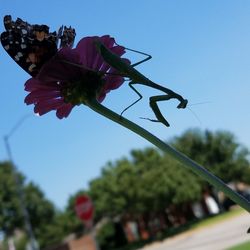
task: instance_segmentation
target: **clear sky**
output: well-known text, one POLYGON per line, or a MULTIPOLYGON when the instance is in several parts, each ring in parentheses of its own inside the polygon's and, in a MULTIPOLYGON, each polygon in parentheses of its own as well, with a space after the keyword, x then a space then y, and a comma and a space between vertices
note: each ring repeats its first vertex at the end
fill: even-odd
MULTIPOLYGON (((105 0, 40 1, 0 0, 0 17, 10 13, 14 19, 19 17, 33 24, 47 24, 52 30, 57 30, 62 24, 74 26, 77 33, 76 42, 85 36, 111 34, 119 44, 151 54, 154 59, 139 66, 139 70, 152 80, 174 90, 188 99, 190 104, 203 102, 207 103, 190 107, 199 119, 188 109, 184 110, 175 109, 177 102, 163 102, 160 106, 172 127, 167 128, 160 124, 139 119, 139 117, 154 117, 148 105, 148 97, 160 93, 144 87, 138 87, 145 99, 125 113, 126 117, 138 123, 164 140, 180 135, 189 128, 195 128, 230 131, 235 134, 239 142, 250 148, 250 119, 249 112, 250 78, 250 0, 177 0, 131 0, 123 1, 105 0)), ((84 106, 75 108, 67 119, 58 120, 53 112, 41 117, 32 116, 23 123, 10 139, 14 159, 19 169, 31 180, 38 184, 48 197, 60 208, 64 207, 69 196, 81 188, 86 188, 89 181, 99 175, 101 169, 107 161, 113 161, 129 154, 131 149, 141 149, 151 144, 129 131, 90 110, 84 106)), ((25 105, 23 101, 27 93, 23 90, 24 83, 30 77, 7 54, 1 46, 0 53, 1 90, 0 95, 0 135, 2 139, 24 115, 33 114, 33 107, 25 105)), ((119 113, 137 97, 126 84, 109 94, 103 103, 119 113)), ((0 161, 7 160, 3 140, 0 144, 0 161)), ((140 60, 143 56, 128 54, 133 61, 140 60)), ((4 29, 1 21, 0 32, 4 29)))

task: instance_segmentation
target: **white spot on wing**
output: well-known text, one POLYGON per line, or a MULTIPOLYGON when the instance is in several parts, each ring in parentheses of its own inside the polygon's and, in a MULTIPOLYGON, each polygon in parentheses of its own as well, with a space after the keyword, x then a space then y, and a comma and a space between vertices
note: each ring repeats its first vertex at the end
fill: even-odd
POLYGON ((25 34, 27 34, 27 30, 23 29, 22 28, 22 33, 25 34))
POLYGON ((31 64, 28 69, 31 73, 36 66, 35 64, 31 64))

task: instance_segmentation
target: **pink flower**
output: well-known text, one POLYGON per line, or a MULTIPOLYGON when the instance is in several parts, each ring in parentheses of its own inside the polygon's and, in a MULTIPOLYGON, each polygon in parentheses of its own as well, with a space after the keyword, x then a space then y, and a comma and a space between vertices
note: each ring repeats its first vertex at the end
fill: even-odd
MULTIPOLYGON (((125 48, 115 44, 115 40, 106 34, 105 36, 99 37, 96 36, 83 38, 77 45, 75 49, 73 49, 66 47, 59 50, 54 57, 53 57, 43 65, 37 76, 30 79, 25 83, 25 90, 30 92, 25 99, 25 104, 35 104, 34 111, 40 115, 42 115, 50 111, 55 110, 58 118, 63 118, 69 115, 74 106, 79 105, 92 98, 96 98, 100 102, 102 102, 108 92, 121 86, 125 79, 116 70, 106 63, 98 52, 95 46, 96 39, 98 39, 111 51, 115 54, 121 57, 125 52, 125 48)), ((130 63, 128 59, 123 59, 128 63, 130 63)))

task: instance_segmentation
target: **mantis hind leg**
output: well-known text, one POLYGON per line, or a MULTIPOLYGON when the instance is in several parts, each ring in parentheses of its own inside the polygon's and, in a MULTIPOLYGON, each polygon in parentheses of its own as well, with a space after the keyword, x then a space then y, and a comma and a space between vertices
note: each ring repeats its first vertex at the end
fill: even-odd
POLYGON ((134 67, 151 59, 152 57, 152 56, 143 52, 141 52, 136 50, 128 49, 127 47, 127 50, 129 50, 143 55, 148 56, 146 58, 138 62, 131 65, 133 67, 134 67))
POLYGON ((133 67, 134 67, 151 59, 152 57, 152 56, 146 53, 136 50, 125 47, 120 45, 115 42, 116 45, 119 46, 123 47, 127 50, 130 51, 146 56, 146 58, 136 63, 129 65, 133 67))
POLYGON ((121 116, 122 116, 124 112, 134 105, 141 100, 143 96, 140 94, 138 90, 137 91, 133 85, 133 84, 137 84, 136 83, 132 81, 128 83, 129 87, 140 97, 130 105, 123 110, 120 115, 121 116))

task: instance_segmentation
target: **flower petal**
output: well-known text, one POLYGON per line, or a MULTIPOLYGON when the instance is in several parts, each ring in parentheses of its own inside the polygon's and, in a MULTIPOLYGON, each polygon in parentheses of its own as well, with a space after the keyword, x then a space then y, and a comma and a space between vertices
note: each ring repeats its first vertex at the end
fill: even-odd
POLYGON ((30 104, 40 102, 38 101, 43 101, 51 99, 55 99, 60 97, 60 91, 53 91, 35 90, 37 91, 32 91, 31 93, 27 95, 25 99, 25 103, 28 105, 30 104))
MULTIPOLYGON (((125 48, 121 46, 114 46, 116 47, 107 48, 112 52, 118 56, 120 57, 121 56, 125 53, 125 48)), ((108 71, 111 66, 112 65, 110 65, 105 62, 100 69, 100 71, 107 72, 108 72, 108 71)))
POLYGON ((48 82, 42 82, 37 79, 33 78, 30 78, 30 79, 26 81, 25 86, 25 90, 30 92, 36 90, 36 89, 53 90, 57 90, 58 88, 57 83, 53 82, 52 83, 50 82, 46 83, 48 82))
MULTIPOLYGON (((112 48, 113 44, 114 46, 115 41, 116 40, 108 35, 103 35, 105 36, 99 37, 99 38, 101 42, 102 42, 104 46, 108 48, 112 48)), ((93 63, 92 68, 95 69, 99 70, 101 69, 103 64, 107 65, 107 64, 104 60, 100 53, 98 52, 96 56, 96 58, 94 62, 93 63)))
POLYGON ((64 104, 62 107, 58 108, 56 114, 59 119, 60 119, 68 117, 68 116, 72 110, 75 106, 69 103, 68 104, 64 104))
POLYGON ((97 49, 96 48, 94 42, 94 41, 99 38, 96 36, 92 36, 94 37, 86 37, 80 40, 75 49, 75 50, 78 54, 80 57, 80 63, 84 65, 89 68, 92 68, 93 64, 97 64, 97 65, 101 63, 101 59, 98 55, 97 49))
POLYGON ((116 40, 108 35, 105 35, 101 37, 94 36, 92 37, 86 37, 80 40, 80 41, 77 45, 75 50, 80 56, 80 63, 84 65, 89 68, 96 70, 104 69, 103 71, 107 70, 110 66, 106 63, 105 62, 100 54, 97 50, 95 45, 95 41, 98 39, 103 43, 105 47, 112 50, 115 54, 119 55, 119 56, 125 53, 124 47, 118 46, 113 47, 115 41, 116 40))
POLYGON ((109 36, 110 35, 102 35, 104 36, 100 37, 101 42, 107 47, 109 48, 113 47, 114 43, 115 43, 115 39, 114 38, 109 36))
POLYGON ((105 99, 106 94, 112 90, 116 89, 122 85, 124 81, 124 78, 120 76, 107 76, 106 81, 107 79, 107 83, 104 86, 98 98, 98 101, 101 102, 105 99))
POLYGON ((125 48, 121 46, 117 45, 119 46, 117 46, 110 48, 111 51, 118 56, 122 56, 125 52, 125 48))
MULTIPOLYGON (((119 88, 123 83, 125 81, 123 76, 120 76, 118 71, 116 69, 112 68, 111 67, 108 73, 110 73, 106 75, 104 79, 105 81, 104 87, 103 88, 98 98, 98 101, 101 102, 105 99, 106 94, 112 90, 119 88)), ((122 58, 122 60, 128 64, 132 64, 131 63, 128 59, 122 58)))
POLYGON ((56 110, 64 105, 65 105, 63 99, 51 99, 44 102, 43 101, 39 102, 36 103, 34 108, 34 112, 40 114, 38 115, 42 115, 48 113, 49 111, 56 110))

